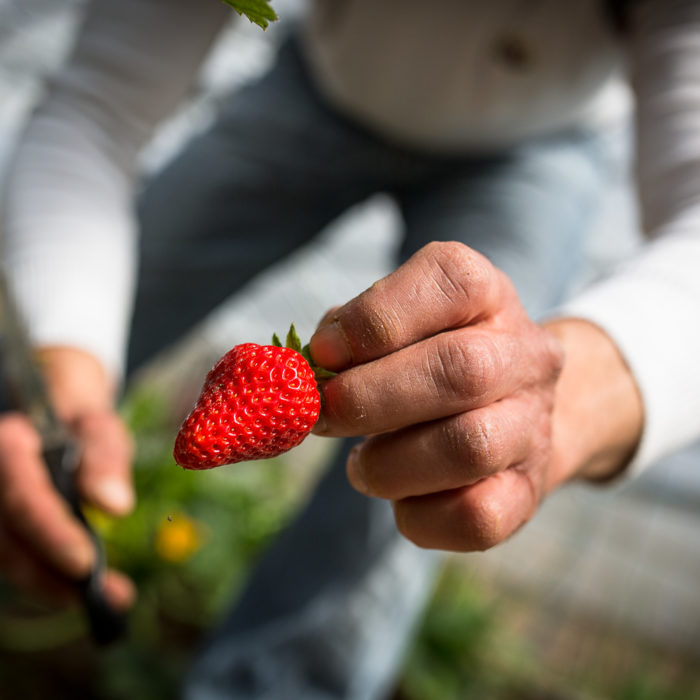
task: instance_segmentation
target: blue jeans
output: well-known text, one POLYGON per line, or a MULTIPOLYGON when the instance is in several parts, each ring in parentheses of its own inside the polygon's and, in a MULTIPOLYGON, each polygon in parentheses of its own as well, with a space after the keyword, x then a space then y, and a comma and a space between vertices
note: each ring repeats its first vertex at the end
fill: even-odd
MULTIPOLYGON (((600 140, 588 132, 559 133, 500 153, 446 156, 417 151, 388 141, 346 118, 324 102, 311 82, 298 49, 292 41, 283 47, 271 71, 230 98, 211 128, 193 140, 178 157, 145 188, 139 210, 142 227, 141 266, 129 364, 133 368, 176 339, 259 272, 314 238, 320 230, 351 206, 381 191, 394 197, 404 220, 399 263, 431 240, 459 240, 485 254, 512 278, 527 309, 535 315, 560 300, 581 261, 585 234, 606 179, 606 161, 600 140)), ((430 592, 441 555, 414 547, 397 533, 388 503, 359 496, 345 481, 344 464, 349 445, 344 445, 307 505, 258 564, 243 594, 197 655, 183 691, 188 700, 247 698, 285 700, 380 699, 390 690, 414 625, 430 592)))

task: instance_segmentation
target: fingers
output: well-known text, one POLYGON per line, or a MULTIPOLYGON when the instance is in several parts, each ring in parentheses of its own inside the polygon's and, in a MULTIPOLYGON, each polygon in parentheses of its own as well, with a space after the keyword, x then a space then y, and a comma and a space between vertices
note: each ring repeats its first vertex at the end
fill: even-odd
POLYGON ((450 242, 427 245, 391 274, 327 317, 310 341, 311 354, 318 365, 336 371, 377 358, 445 330, 462 326, 489 315, 500 307, 502 296, 511 292, 506 278, 481 255, 460 243, 450 242))
POLYGON ((64 576, 59 575, 55 569, 41 561, 27 548, 26 544, 3 527, 0 527, 0 570, 4 579, 15 588, 37 598, 56 604, 64 604, 76 600, 77 592, 74 584, 64 576))
POLYGON ((0 521, 5 528, 23 541, 38 558, 46 562, 68 577, 78 578, 88 575, 95 557, 93 545, 88 534, 69 510, 65 503, 54 489, 47 470, 41 459, 41 448, 38 436, 25 418, 18 415, 9 415, 0 422, 0 521))
MULTIPOLYGON (((28 552, 25 544, 6 530, 0 529, 0 569, 3 573, 3 577, 14 587, 36 598, 58 605, 62 605, 76 602, 79 598, 78 590, 73 582, 28 552)), ((119 572, 108 570, 105 574, 102 585, 106 600, 118 610, 127 611, 133 604, 136 597, 135 587, 129 578, 119 572)))
POLYGON ((330 307, 325 313, 317 325, 316 330, 330 323, 334 320, 335 315, 341 307, 336 305, 337 306, 330 307))
POLYGON ((546 395, 534 396, 522 394, 482 408, 452 417, 373 437, 354 448, 348 460, 347 472, 351 484, 363 494, 392 500, 450 490, 469 485, 514 465, 526 465, 539 453, 540 445, 547 444, 549 429, 547 413, 541 410, 539 404, 548 400, 546 395))
POLYGON ((563 364, 563 352, 556 338, 527 317, 508 278, 481 256, 459 243, 434 243, 422 249, 404 265, 328 317, 311 339, 311 353, 317 363, 340 373, 323 383, 323 411, 314 433, 340 436, 373 435, 351 454, 348 466, 349 481, 361 492, 394 501, 398 528, 418 545, 458 551, 484 549, 504 540, 533 514, 542 495, 551 455, 551 421, 555 384, 563 364))
MULTIPOLYGON (((41 456, 40 438, 27 419, 19 414, 7 414, 0 421, 0 572, 11 584, 29 594, 58 603, 77 599, 76 581, 88 575, 92 568, 95 556, 94 543, 82 524, 76 519, 63 499, 55 490, 41 456)), ((124 514, 133 502, 129 473, 130 440, 118 416, 104 413, 82 419, 75 426, 85 450, 79 472, 79 480, 82 492, 99 506, 116 514, 124 514)), ((106 597, 119 609, 125 609, 131 605, 135 597, 134 585, 120 572, 108 571, 103 582, 106 597)))
POLYGON ((534 324, 529 324, 520 336, 478 325, 440 334, 373 361, 348 369, 323 384, 324 407, 322 419, 315 430, 316 434, 347 436, 379 433, 445 417, 488 405, 525 387, 543 383, 552 386, 560 367, 560 351, 553 338, 534 324))
POLYGON ((131 479, 131 461, 133 453, 132 440, 125 426, 117 414, 113 412, 100 412, 83 417, 74 423, 74 429, 81 445, 81 462, 78 478, 78 482, 81 493, 96 506, 114 515, 126 515, 133 507, 135 498, 131 479))
POLYGON ((498 473, 473 485, 453 490, 399 500, 394 503, 394 513, 397 526, 402 534, 419 546, 450 551, 482 551, 501 543, 514 533, 534 515, 540 498, 541 487, 532 472, 512 468, 498 473))
POLYGON ((132 581, 126 576, 120 572, 111 569, 106 572, 102 583, 102 587, 106 598, 111 605, 118 611, 126 611, 134 605, 137 596, 135 587, 132 581))

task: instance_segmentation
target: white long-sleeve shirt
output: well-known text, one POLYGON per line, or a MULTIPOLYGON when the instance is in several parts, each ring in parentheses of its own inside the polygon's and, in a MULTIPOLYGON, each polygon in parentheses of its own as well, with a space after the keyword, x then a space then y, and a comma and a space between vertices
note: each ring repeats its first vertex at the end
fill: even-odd
MULTIPOLYGON (((579 125, 591 126, 617 117, 626 108, 621 79, 624 65, 630 68, 637 109, 639 193, 645 231, 653 242, 611 277, 577 297, 563 311, 599 323, 617 343, 633 371, 645 401, 645 430, 635 464, 643 466, 700 434, 700 374, 695 365, 700 353, 700 168, 700 4, 691 0, 645 0, 635 10, 629 37, 617 36, 597 0, 563 3, 559 0, 381 0, 315 0, 303 31, 304 48, 318 87, 337 108, 388 138, 427 150, 472 152, 478 149, 503 149, 528 138, 579 125)), ((30 120, 7 180, 2 224, 4 264, 36 345, 73 345, 93 353, 117 376, 122 370, 134 282, 136 225, 132 210, 139 152, 158 125, 182 100, 230 10, 217 0, 92 0, 71 57, 49 85, 46 96, 30 120)))

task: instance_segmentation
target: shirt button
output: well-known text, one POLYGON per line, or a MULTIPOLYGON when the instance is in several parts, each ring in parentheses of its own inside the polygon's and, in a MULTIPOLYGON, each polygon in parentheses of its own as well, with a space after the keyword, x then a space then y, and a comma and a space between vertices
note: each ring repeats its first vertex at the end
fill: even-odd
POLYGON ((517 71, 524 70, 531 66, 533 59, 533 53, 529 45, 521 38, 515 35, 505 35, 494 40, 493 49, 493 53, 497 60, 509 68, 517 71))

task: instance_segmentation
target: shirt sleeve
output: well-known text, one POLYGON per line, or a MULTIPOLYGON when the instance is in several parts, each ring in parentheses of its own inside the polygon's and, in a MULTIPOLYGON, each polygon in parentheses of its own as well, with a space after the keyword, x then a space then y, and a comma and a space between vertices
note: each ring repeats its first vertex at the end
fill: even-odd
POLYGON ((108 371, 118 378, 122 375, 135 276, 136 227, 133 200, 139 153, 160 121, 173 111, 186 94, 217 32, 231 14, 223 3, 182 0, 93 0, 89 4, 69 60, 47 84, 45 96, 30 118, 6 176, 1 222, 3 261, 9 284, 26 322, 33 345, 66 345, 81 348, 98 357, 108 371))
POLYGON ((700 437, 700 190, 700 4, 692 0, 646 0, 635 8, 630 39, 631 76, 636 99, 636 162, 639 200, 644 230, 649 241, 637 256, 621 265, 610 278, 590 288, 564 307, 565 315, 588 319, 603 328, 618 345, 637 381, 644 401, 645 424, 641 443, 629 473, 643 469, 666 454, 700 437))

